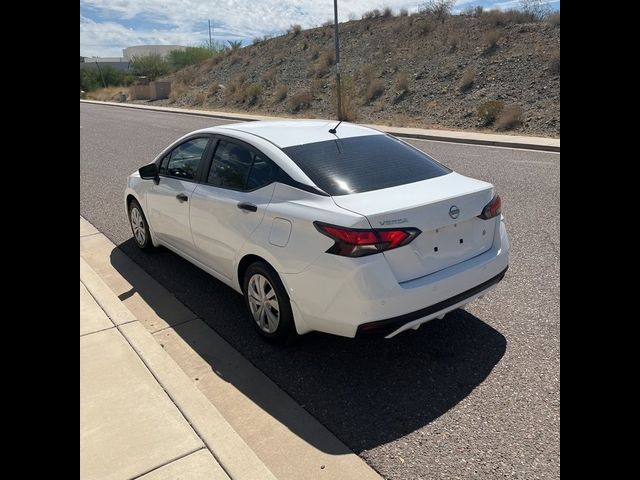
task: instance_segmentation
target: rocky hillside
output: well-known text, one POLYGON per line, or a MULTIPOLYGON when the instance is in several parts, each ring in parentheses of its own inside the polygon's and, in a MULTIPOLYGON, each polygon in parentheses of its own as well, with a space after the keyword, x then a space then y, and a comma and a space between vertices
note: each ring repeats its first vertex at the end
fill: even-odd
MULTIPOLYGON (((430 15, 378 16, 340 24, 341 52, 345 113, 351 119, 366 123, 433 128, 468 129, 557 137, 560 133, 560 25, 558 13, 542 21, 533 21, 524 14, 494 11, 467 15, 456 15, 440 19, 430 15)), ((172 75, 172 97, 160 102, 178 106, 259 113, 286 116, 335 118, 333 26, 326 26, 308 30, 293 28, 289 34, 270 39, 255 40, 253 45, 227 52, 196 66, 189 67, 172 75)))

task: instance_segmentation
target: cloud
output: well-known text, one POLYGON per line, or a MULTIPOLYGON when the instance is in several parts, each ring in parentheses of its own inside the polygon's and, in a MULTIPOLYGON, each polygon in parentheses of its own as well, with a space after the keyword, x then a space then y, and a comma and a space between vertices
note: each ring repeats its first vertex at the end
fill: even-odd
MULTIPOLYGON (((211 19, 217 41, 244 39, 246 43, 255 37, 281 33, 293 24, 300 24, 304 28, 313 27, 333 18, 333 0, 148 0, 80 0, 80 45, 82 55, 121 56, 123 47, 138 44, 164 44, 201 45, 208 40, 207 20, 211 19)), ((426 1, 386 0, 340 0, 339 5, 339 21, 346 21, 350 18, 360 18, 365 11, 390 6, 396 12, 401 8, 406 8, 411 12, 416 11, 426 1)), ((457 0, 456 9, 472 3, 487 3, 487 1, 457 0)))

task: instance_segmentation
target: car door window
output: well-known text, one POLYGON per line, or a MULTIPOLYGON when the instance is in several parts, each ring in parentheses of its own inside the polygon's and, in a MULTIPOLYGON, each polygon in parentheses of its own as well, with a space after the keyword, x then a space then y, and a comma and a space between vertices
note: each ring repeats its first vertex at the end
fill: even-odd
POLYGON ((212 185, 237 190, 244 190, 247 178, 253 162, 254 155, 252 151, 241 145, 224 140, 220 140, 212 161, 211 167, 208 175, 207 182, 212 185))
POLYGON ((179 178, 190 180, 194 179, 199 164, 207 147, 209 140, 208 138, 196 138, 181 144, 172 151, 169 158, 166 170, 166 175, 179 178))
POLYGON ((275 180, 278 172, 278 167, 270 160, 259 154, 255 154, 253 163, 248 177, 246 189, 249 190, 254 190, 270 184, 275 180))

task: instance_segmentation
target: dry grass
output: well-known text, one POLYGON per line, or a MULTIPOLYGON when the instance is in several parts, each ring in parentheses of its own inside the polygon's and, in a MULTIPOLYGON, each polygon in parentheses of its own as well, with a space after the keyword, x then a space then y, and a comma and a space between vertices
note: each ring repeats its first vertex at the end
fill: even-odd
POLYGON ((495 128, 500 131, 511 130, 522 124, 522 121, 524 112, 523 108, 518 105, 510 105, 503 108, 501 112, 499 113, 495 122, 495 128))
POLYGON ((315 63, 310 66, 307 73, 310 76, 322 77, 329 73, 333 64, 334 66, 335 60, 335 54, 333 50, 329 49, 322 52, 315 63))
POLYGON ((288 87, 285 85, 281 84, 279 85, 278 85, 275 91, 275 98, 276 102, 280 102, 283 101, 286 97, 288 93, 288 87))
POLYGON ((310 55, 309 59, 312 61, 317 60, 320 54, 320 50, 318 46, 314 45, 311 49, 310 51, 310 55))
POLYGON ((102 88, 92 91, 86 93, 86 98, 89 99, 103 101, 120 101, 122 93, 123 94, 127 95, 128 89, 124 87, 109 87, 105 88, 102 88))
POLYGON ((313 97, 311 93, 307 91, 302 91, 304 92, 299 92, 290 97, 288 101, 288 105, 290 109, 293 113, 305 110, 310 107, 313 100, 313 97))
POLYGON ((459 85, 459 91, 463 93, 467 91, 472 87, 476 77, 476 68, 472 66, 467 68, 464 72, 459 85))

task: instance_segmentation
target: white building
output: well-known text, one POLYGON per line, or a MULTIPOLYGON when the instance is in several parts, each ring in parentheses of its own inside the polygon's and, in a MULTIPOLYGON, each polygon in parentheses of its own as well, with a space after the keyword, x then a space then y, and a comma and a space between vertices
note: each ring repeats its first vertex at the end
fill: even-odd
POLYGON ((131 46, 123 49, 123 56, 127 61, 131 61, 133 57, 138 57, 147 56, 153 54, 158 54, 163 57, 166 57, 170 51, 177 50, 185 50, 186 46, 174 45, 141 45, 137 46, 131 46))

